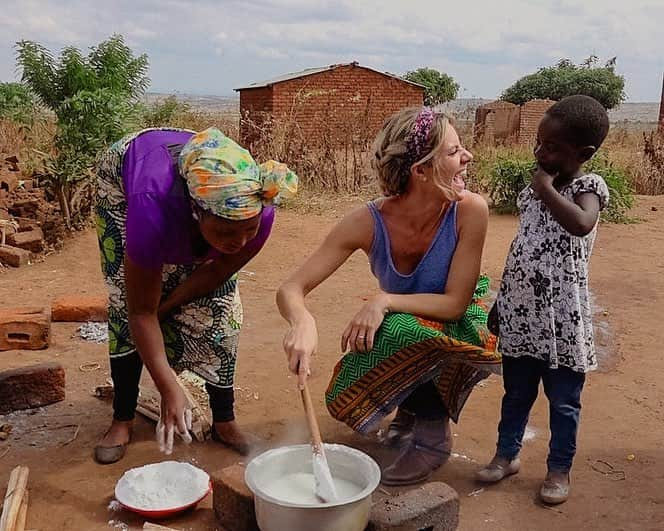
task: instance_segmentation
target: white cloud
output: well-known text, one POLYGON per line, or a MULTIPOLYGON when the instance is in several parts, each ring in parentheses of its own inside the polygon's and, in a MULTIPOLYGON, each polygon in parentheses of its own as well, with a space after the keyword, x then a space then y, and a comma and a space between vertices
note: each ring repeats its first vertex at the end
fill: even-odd
POLYGON ((0 80, 14 77, 13 42, 24 38, 38 41, 55 50, 71 44, 85 49, 114 33, 122 33, 137 53, 146 52, 151 59, 153 87, 161 91, 185 91, 230 94, 232 87, 303 68, 353 60, 399 74, 426 64, 449 72, 467 89, 467 95, 492 97, 521 76, 566 56, 577 62, 594 53, 603 59, 618 56, 618 71, 627 75, 629 96, 634 100, 658 100, 664 63, 664 33, 660 28, 664 15, 663 0, 586 0, 581 4, 575 0, 471 0, 454 4, 437 0, 393 0, 356 2, 333 0, 119 0, 113 3, 97 1, 28 0, 16 3, 12 14, 0 12, 0 80))

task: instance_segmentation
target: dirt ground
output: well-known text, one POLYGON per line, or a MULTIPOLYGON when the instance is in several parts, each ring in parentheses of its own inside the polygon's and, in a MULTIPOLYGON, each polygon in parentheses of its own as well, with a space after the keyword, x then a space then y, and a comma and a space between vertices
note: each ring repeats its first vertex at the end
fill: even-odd
MULTIPOLYGON (((533 412, 522 457, 522 472, 501 484, 483 489, 472 481, 472 473, 493 454, 501 395, 501 380, 495 376, 482 383, 471 396, 460 421, 454 428, 454 456, 434 477, 455 487, 461 499, 461 530, 571 530, 586 529, 647 530, 664 529, 664 359, 661 348, 664 338, 659 309, 664 301, 664 197, 640 198, 633 214, 643 221, 632 225, 601 225, 592 266, 592 284, 608 344, 603 369, 588 378, 570 501, 556 508, 543 508, 534 497, 544 473, 548 436, 547 403, 540 397, 533 412)), ((53 345, 46 351, 13 351, 0 353, 0 370, 48 360, 60 361, 67 370, 67 400, 40 410, 0 417, 15 427, 8 442, 0 442, 0 491, 4 490, 11 469, 19 463, 31 467, 28 530, 62 530, 140 529, 144 519, 109 509, 115 483, 126 469, 164 459, 153 440, 154 425, 139 416, 127 457, 117 464, 101 467, 92 461, 92 448, 111 420, 111 405, 92 396, 92 390, 109 378, 104 346, 78 339, 75 324, 53 323, 53 345)), ((242 425, 275 445, 307 440, 296 382, 287 373, 280 341, 285 328, 273 302, 276 286, 321 240, 328 229, 351 205, 347 204, 323 215, 305 215, 288 211, 280 212, 275 233, 264 250, 241 274, 245 316, 237 374, 237 416, 242 425)), ((319 320, 320 344, 312 385, 319 408, 324 438, 356 446, 383 458, 375 443, 359 438, 325 414, 322 395, 333 365, 339 357, 339 336, 352 314, 376 288, 365 257, 358 254, 311 296, 311 307, 319 320)), ((29 267, 0 273, 0 300, 3 306, 45 304, 63 293, 103 293, 94 231, 76 235, 61 252, 29 267)), ((497 285, 508 246, 516 227, 516 218, 492 216, 483 267, 497 285)), ((191 461, 211 472, 238 461, 237 456, 212 442, 178 446, 172 458, 191 461)), ((196 510, 168 522, 174 528, 192 530, 216 529, 210 496, 196 510)))

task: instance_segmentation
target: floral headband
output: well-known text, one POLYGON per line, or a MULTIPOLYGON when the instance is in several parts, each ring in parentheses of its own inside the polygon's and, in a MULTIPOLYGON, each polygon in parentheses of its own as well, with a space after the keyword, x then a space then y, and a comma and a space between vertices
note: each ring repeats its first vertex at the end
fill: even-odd
POLYGON ((422 159, 425 154, 424 151, 436 114, 431 107, 424 106, 419 113, 416 119, 412 129, 406 140, 407 146, 407 151, 406 156, 409 163, 408 166, 409 168, 418 161, 422 159))

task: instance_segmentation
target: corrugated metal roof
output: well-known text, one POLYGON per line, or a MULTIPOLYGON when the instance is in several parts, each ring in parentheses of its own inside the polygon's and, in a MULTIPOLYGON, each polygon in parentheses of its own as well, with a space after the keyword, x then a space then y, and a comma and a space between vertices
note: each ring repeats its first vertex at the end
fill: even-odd
POLYGON ((235 91, 239 91, 249 89, 262 88, 271 86, 275 84, 328 71, 341 67, 352 66, 375 72, 424 89, 423 85, 409 81, 397 75, 381 71, 368 67, 360 65, 356 62, 350 62, 352 63, 336 64, 324 67, 306 69, 301 71, 286 74, 270 79, 234 89, 235 91))

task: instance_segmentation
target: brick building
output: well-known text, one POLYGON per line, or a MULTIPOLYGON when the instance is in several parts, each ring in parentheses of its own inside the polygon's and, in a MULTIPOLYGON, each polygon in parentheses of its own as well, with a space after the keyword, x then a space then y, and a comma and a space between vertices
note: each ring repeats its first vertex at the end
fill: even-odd
POLYGON ((501 100, 497 100, 481 106, 476 111, 474 133, 475 139, 493 143, 503 143, 514 142, 524 145, 535 145, 538 125, 545 113, 554 102, 550 100, 531 100, 519 106, 501 100))
POLYGON ((424 87, 395 75, 375 70, 354 62, 309 69, 234 89, 240 93, 240 108, 241 114, 240 137, 244 145, 251 146, 257 134, 256 125, 265 124, 267 120, 294 122, 306 139, 314 143, 323 141, 342 146, 350 136, 364 135, 368 139, 373 137, 387 117, 401 108, 424 104, 424 87))

